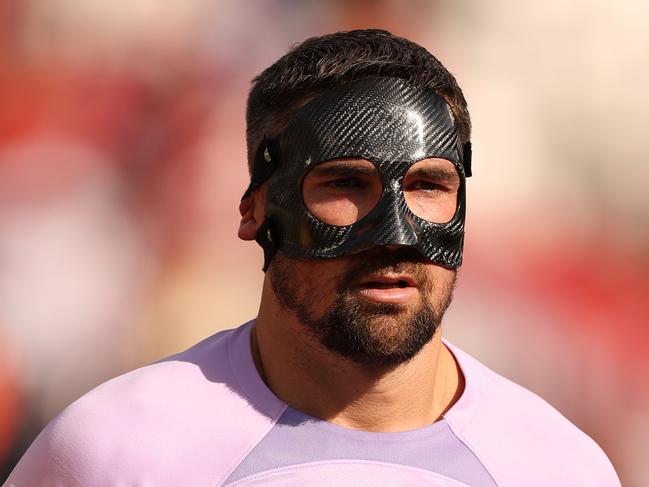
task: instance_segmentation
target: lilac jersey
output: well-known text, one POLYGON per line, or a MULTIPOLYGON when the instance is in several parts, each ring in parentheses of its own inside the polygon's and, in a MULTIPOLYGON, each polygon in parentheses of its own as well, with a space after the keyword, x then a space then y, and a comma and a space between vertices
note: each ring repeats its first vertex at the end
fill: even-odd
POLYGON ((445 340, 465 376, 465 390, 457 403, 439 421, 420 429, 405 432, 381 433, 351 430, 308 416, 284 403, 267 388, 255 369, 250 346, 250 334, 254 321, 235 329, 217 333, 184 352, 110 380, 70 405, 42 431, 6 481, 5 487, 62 486, 66 487, 123 486, 361 486, 544 486, 620 486, 619 480, 608 458, 594 442, 539 397, 495 373, 445 340))

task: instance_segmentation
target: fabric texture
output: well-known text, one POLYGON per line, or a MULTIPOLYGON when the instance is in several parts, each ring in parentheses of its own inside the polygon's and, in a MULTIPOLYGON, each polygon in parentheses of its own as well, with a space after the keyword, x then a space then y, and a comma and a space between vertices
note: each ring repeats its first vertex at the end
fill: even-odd
POLYGON ((621 485, 611 464, 598 445, 540 397, 492 371, 444 339, 465 376, 465 390, 457 403, 436 423, 417 430, 395 433, 373 433, 350 430, 313 418, 286 405, 267 388, 254 367, 250 345, 251 321, 235 329, 217 333, 186 351, 108 381, 71 404, 40 433, 3 486, 9 487, 170 486, 347 486, 370 485, 393 486, 567 486, 612 487, 621 485))

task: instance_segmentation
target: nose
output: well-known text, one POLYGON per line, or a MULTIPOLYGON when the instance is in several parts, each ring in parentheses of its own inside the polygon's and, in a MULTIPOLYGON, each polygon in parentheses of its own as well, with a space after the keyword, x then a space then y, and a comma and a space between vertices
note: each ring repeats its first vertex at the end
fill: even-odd
POLYGON ((392 244, 384 246, 391 251, 399 250, 398 249, 402 248, 408 245, 398 244, 392 244))
POLYGON ((382 216, 382 221, 377 231, 378 239, 378 244, 396 248, 403 246, 414 246, 417 242, 417 235, 406 214, 406 205, 404 200, 393 193, 388 201, 387 207, 382 216))

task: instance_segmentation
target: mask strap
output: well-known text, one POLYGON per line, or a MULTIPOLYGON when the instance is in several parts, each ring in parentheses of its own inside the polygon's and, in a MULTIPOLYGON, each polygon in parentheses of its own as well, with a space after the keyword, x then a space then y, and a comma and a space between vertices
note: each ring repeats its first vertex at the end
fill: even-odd
POLYGON ((266 272, 269 266, 271 261, 277 250, 277 247, 274 241, 274 238, 271 231, 270 222, 268 218, 266 218, 258 230, 255 239, 258 244, 263 248, 264 254, 264 262, 263 271, 266 272))
POLYGON ((246 198, 265 181, 269 178, 279 165, 279 160, 277 156, 277 143, 276 139, 269 139, 264 136, 263 140, 258 147, 257 152, 254 158, 250 184, 243 196, 242 200, 246 198))
POLYGON ((465 177, 468 177, 472 176, 472 170, 471 166, 472 160, 472 145, 470 141, 463 144, 462 162, 464 169, 465 177))

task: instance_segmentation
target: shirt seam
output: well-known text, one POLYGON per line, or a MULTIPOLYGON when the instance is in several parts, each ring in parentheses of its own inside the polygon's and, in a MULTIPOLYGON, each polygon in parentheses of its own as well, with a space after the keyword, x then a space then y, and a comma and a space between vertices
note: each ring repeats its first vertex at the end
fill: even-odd
POLYGON ((447 348, 454 357, 465 379, 465 389, 458 400, 443 416, 449 423, 454 422, 455 414, 464 415, 466 419, 461 426, 457 424, 452 430, 462 431, 473 423, 478 416, 483 404, 482 396, 483 381, 482 370, 475 370, 477 364, 473 364, 467 363, 473 358, 444 338, 444 341, 447 348), (469 400, 467 388, 470 386, 473 397, 472 401, 478 405, 467 404, 469 400), (467 372, 469 368, 472 368, 471 375, 467 372), (458 355, 464 355, 461 361, 458 355))
MULTIPOLYGON (((242 452, 232 464, 219 478, 217 485, 224 485, 228 478, 262 440, 270 432, 286 409, 286 404, 274 415, 265 413, 271 420, 266 428, 263 429, 261 434, 256 435, 253 438, 242 451, 242 452)), ((233 368, 231 352, 231 342, 233 333, 227 336, 226 345, 226 353, 228 366, 237 384, 249 394, 249 390, 245 386, 239 376, 235 366, 233 368)))
POLYGON ((455 484, 459 487, 469 486, 469 485, 451 477, 446 476, 437 472, 398 463, 386 462, 371 460, 343 459, 337 459, 333 460, 325 460, 306 462, 279 467, 250 475, 240 479, 228 485, 230 487, 236 487, 243 484, 245 481, 249 481, 276 473, 284 472, 288 472, 301 469, 307 466, 311 466, 337 464, 361 464, 368 465, 395 466, 404 469, 419 472, 446 480, 455 484))
POLYGON ((485 460, 476 450, 469 442, 458 430, 453 421, 447 421, 450 429, 454 436, 470 451, 471 451, 482 465, 493 481, 497 487, 501 487, 504 485, 500 480, 496 474, 495 476, 494 469, 490 463, 485 460))

